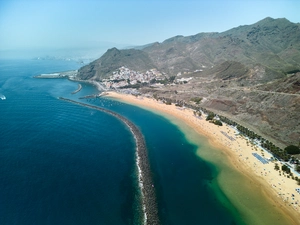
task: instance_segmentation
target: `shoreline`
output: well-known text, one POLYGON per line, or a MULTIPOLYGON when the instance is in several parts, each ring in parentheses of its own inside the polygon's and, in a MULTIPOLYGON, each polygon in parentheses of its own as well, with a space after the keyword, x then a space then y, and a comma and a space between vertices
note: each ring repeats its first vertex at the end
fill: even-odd
MULTIPOLYGON (((155 112, 167 116, 169 115, 177 119, 199 135, 208 139, 209 144, 214 147, 227 158, 228 163, 231 168, 246 177, 252 183, 260 189, 266 200, 285 216, 289 224, 300 224, 300 195, 294 190, 299 187, 295 181, 274 170, 275 163, 271 162, 263 164, 255 155, 261 155, 266 158, 271 158, 271 154, 260 149, 256 146, 250 143, 245 137, 238 135, 235 129, 225 124, 220 127, 206 121, 203 116, 200 118, 193 115, 193 110, 185 108, 180 108, 173 105, 167 105, 150 98, 142 97, 137 97, 130 95, 113 92, 108 92, 107 97, 138 106, 155 112)), ((222 191, 230 196, 227 189, 220 184, 222 191)), ((201 158, 203 153, 197 151, 197 155, 201 158)), ((236 203, 242 203, 242 199, 237 199, 236 203)))

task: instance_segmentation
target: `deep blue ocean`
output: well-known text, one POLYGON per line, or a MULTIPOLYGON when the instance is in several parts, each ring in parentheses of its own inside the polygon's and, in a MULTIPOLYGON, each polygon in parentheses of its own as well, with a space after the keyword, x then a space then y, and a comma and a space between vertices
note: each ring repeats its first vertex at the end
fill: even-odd
POLYGON ((229 225, 238 224, 225 207, 216 198, 209 185, 216 175, 215 167, 202 160, 195 154, 196 146, 187 142, 183 133, 165 118, 137 107, 103 98, 95 100, 77 100, 81 96, 97 93, 96 87, 82 83, 83 89, 75 95, 70 94, 78 88, 78 83, 63 79, 36 79, 32 77, 44 73, 77 69, 81 66, 75 62, 43 60, 0 60, 0 94, 5 96, 7 100, 0 100, 0 225, 92 225, 107 224, 112 225, 139 224, 138 186, 136 181, 135 152, 135 144, 132 134, 124 124, 114 117, 99 111, 59 100, 58 97, 65 97, 110 109, 126 117, 139 127, 145 138, 149 154, 149 158, 157 195, 159 215, 163 225, 229 225))

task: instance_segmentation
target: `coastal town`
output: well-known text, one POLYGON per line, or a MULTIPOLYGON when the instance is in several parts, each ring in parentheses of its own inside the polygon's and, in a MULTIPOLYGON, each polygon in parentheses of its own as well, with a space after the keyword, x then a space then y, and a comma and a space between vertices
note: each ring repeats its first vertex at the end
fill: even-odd
MULTIPOLYGON (((171 85, 182 84, 187 83, 193 79, 193 77, 181 77, 182 74, 178 74, 177 76, 170 77, 166 74, 160 71, 155 68, 148 70, 144 72, 137 71, 130 69, 125 66, 123 66, 113 72, 108 78, 104 78, 101 80, 94 80, 88 81, 97 86, 101 91, 118 90, 127 93, 138 94, 138 88, 146 85, 154 88, 158 88, 162 87, 166 85, 171 85)), ((70 80, 77 81, 85 82, 78 78, 78 70, 71 70, 73 71, 68 71, 37 75, 33 78, 48 79, 57 79, 66 78, 70 80)))
MULTIPOLYGON (((167 75, 167 74, 161 72, 154 68, 146 71, 147 72, 141 72, 132 70, 124 66, 123 66, 118 69, 119 70, 114 71, 110 77, 102 80, 101 82, 106 89, 113 89, 124 88, 137 87, 140 85, 146 84, 151 86, 152 87, 158 87, 163 86, 166 82, 170 80, 170 79, 167 75)), ((187 78, 183 78, 175 79, 175 77, 171 80, 177 83, 181 83, 190 81, 192 79, 191 77, 187 78)))
POLYGON ((153 82, 154 82, 154 80, 160 81, 158 80, 164 80, 165 76, 157 70, 156 69, 152 69, 143 73, 141 72, 135 71, 128 68, 124 66, 123 66, 118 69, 118 70, 114 71, 110 77, 102 80, 102 84, 108 89, 122 88, 125 87, 132 85, 147 83, 147 84, 153 82))

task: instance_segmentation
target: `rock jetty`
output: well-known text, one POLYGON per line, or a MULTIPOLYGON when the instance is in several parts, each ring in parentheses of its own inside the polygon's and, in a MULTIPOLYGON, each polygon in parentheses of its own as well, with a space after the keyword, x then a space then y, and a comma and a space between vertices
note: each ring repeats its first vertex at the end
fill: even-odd
POLYGON ((82 88, 82 85, 80 84, 78 84, 78 88, 70 94, 75 94, 79 92, 82 88))
POLYGON ((138 128, 130 121, 124 117, 119 114, 109 110, 96 106, 91 105, 84 103, 61 97, 58 99, 72 103, 87 107, 104 112, 113 116, 120 120, 129 128, 133 135, 136 142, 136 162, 138 169, 138 173, 139 185, 141 192, 141 202, 143 210, 143 217, 144 225, 156 225, 160 224, 158 213, 157 203, 155 189, 154 184, 152 178, 148 156, 147 150, 144 138, 142 134, 138 128))

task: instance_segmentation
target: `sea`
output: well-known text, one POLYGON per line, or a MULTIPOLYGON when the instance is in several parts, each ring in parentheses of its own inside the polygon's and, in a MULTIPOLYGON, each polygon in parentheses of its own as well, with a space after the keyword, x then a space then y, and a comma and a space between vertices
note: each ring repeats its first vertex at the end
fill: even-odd
POLYGON ((186 138, 184 132, 167 118, 150 111, 107 98, 89 99, 79 99, 80 97, 98 93, 96 87, 82 82, 82 90, 75 94, 71 94, 78 88, 78 83, 67 79, 35 79, 35 75, 79 69, 81 65, 73 61, 45 60, 0 60, 0 96, 7 98, 0 101, 0 225, 118 225, 141 224, 141 207, 139 203, 140 191, 137 182, 137 174, 135 154, 135 143, 131 132, 120 120, 103 112, 60 100, 59 97, 63 97, 108 109, 120 114, 130 120, 141 130, 146 142, 154 185, 157 197, 159 217, 162 225, 240 225, 247 224, 237 213, 236 207, 217 185, 216 178, 219 173, 219 167, 213 163, 203 159, 197 155, 202 143, 196 145, 186 138))

